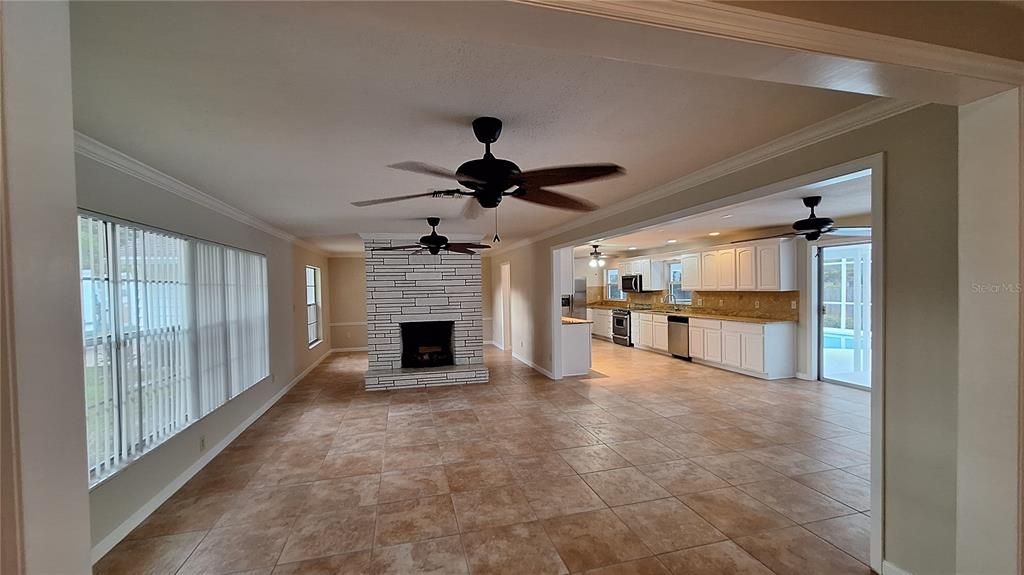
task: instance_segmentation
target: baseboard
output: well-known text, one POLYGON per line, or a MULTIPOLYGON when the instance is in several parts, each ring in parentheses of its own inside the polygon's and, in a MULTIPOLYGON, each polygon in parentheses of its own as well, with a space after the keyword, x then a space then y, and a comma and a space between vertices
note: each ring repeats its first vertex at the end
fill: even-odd
POLYGON ((529 360, 520 356, 517 352, 513 351, 512 353, 512 357, 517 360, 527 365, 546 376, 550 379, 555 380, 559 379, 554 376, 551 372, 541 367, 529 360))
POLYGON ((262 406, 240 424, 223 439, 205 452, 201 458, 169 483, 157 494, 91 549, 91 562, 95 564, 134 529, 220 453, 246 429, 275 404, 293 387, 329 356, 332 351, 328 351, 295 377, 262 406))
POLYGON ((912 575, 912 573, 899 567, 895 565, 890 562, 883 560, 882 565, 882 575, 912 575))
POLYGON ((356 347, 334 348, 330 350, 329 349, 329 353, 357 352, 363 352, 368 351, 368 347, 364 346, 362 347, 356 347))
POLYGON ((810 381, 815 380, 809 374, 800 372, 796 372, 795 374, 795 378, 803 380, 807 380, 810 381))

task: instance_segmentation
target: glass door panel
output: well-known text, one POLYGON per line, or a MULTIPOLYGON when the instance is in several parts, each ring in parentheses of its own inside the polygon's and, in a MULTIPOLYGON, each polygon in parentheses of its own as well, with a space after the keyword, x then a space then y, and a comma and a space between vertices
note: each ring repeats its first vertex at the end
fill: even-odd
POLYGON ((822 380, 838 382, 863 387, 871 386, 871 243, 850 245, 825 246, 819 249, 819 275, 821 283, 819 291, 820 335, 820 376, 822 380))

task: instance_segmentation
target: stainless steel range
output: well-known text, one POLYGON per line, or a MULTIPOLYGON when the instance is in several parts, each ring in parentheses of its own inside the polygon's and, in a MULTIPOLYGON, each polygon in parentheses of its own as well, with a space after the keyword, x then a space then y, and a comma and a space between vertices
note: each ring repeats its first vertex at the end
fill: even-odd
POLYGON ((612 326, 613 342, 620 345, 628 346, 632 346, 631 335, 631 315, 629 310, 623 309, 614 309, 612 313, 612 326))

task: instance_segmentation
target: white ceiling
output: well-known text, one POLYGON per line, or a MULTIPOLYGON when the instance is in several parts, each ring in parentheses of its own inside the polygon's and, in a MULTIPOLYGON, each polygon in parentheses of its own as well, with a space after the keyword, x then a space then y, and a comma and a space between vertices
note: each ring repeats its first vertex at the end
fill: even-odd
MULTIPOLYGON (((361 250, 358 232, 402 232, 426 227, 416 222, 431 214, 443 217, 442 231, 492 233, 492 214, 473 222, 458 220, 463 201, 429 198, 370 208, 353 208, 351 201, 451 187, 445 180, 390 170, 384 166, 408 159, 452 168, 483 153, 468 124, 476 115, 497 115, 506 123, 495 153, 528 169, 562 163, 615 162, 627 168, 627 176, 602 182, 559 188, 606 206, 868 101, 865 96, 695 73, 550 50, 464 39, 436 32, 436 27, 386 19, 388 7, 335 3, 76 3, 72 3, 72 54, 76 129, 284 230, 336 252, 361 250)), ((500 208, 502 238, 509 242, 571 220, 573 214, 508 199, 500 208)), ((460 9, 457 3, 436 5, 438 20, 460 9)))
MULTIPOLYGON (((850 221, 857 219, 855 225, 865 225, 860 216, 869 216, 871 211, 871 196, 870 173, 861 172, 797 188, 766 197, 714 210, 617 237, 600 238, 601 251, 606 254, 628 255, 645 251, 697 245, 710 245, 735 239, 758 237, 762 231, 791 226, 794 221, 807 217, 809 212, 800 199, 809 196, 822 196, 822 202, 816 210, 818 216, 850 221), (713 232, 719 232, 719 236, 708 236, 713 232), (669 245, 668 240, 677 240, 669 245)), ((574 248, 574 257, 585 257, 592 248, 588 245, 574 248)))

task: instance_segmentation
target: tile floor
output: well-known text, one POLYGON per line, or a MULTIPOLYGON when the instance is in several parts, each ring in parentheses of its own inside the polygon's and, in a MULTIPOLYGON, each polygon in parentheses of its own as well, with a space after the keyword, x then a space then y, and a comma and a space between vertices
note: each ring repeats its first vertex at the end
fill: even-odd
POLYGON ((804 381, 766 382, 649 353, 595 341, 595 367, 589 376, 554 382, 493 348, 485 354, 492 376, 490 384, 385 393, 360 390, 366 355, 336 354, 314 371, 94 567, 97 574, 347 574, 351 573, 594 574, 867 574, 869 505, 869 395, 863 391, 804 381))

